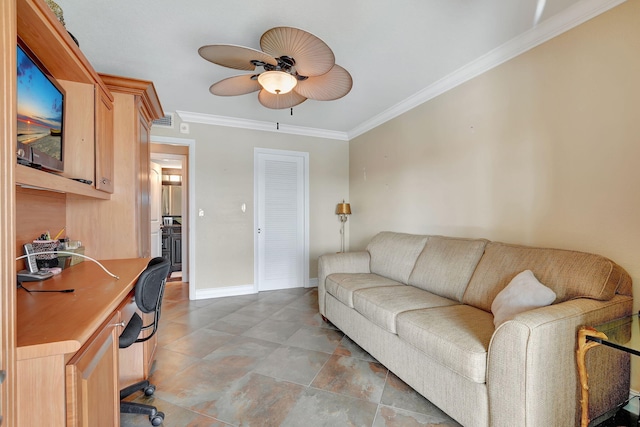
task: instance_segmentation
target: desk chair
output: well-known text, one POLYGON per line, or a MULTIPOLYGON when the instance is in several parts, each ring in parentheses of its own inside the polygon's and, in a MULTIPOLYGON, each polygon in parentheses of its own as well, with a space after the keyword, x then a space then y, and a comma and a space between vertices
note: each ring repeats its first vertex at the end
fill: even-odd
MULTIPOLYGON (((141 274, 135 286, 135 303, 144 314, 154 312, 154 318, 151 324, 144 326, 141 317, 136 313, 132 316, 119 338, 119 348, 126 348, 135 343, 143 342, 149 339, 156 333, 161 311, 161 305, 165 286, 170 270, 170 262, 163 257, 156 257, 149 262, 147 267, 141 274), (141 332, 148 330, 152 330, 140 339, 141 332)), ((120 390, 120 413, 147 414, 153 427, 161 425, 164 419, 164 413, 158 412, 156 407, 144 404, 123 401, 123 399, 138 391, 143 390, 146 396, 152 396, 156 387, 145 380, 120 390)))

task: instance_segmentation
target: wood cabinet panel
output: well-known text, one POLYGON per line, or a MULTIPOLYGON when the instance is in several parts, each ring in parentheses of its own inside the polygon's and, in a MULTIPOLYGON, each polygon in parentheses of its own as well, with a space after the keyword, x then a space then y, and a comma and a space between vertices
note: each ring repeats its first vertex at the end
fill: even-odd
POLYGON ((150 185, 150 180, 149 176, 150 170, 150 122, 147 118, 142 109, 142 102, 138 101, 138 141, 139 145, 138 188, 139 224, 138 228, 140 247, 139 246, 140 256, 147 257, 151 256, 151 242, 150 185))
POLYGON ((0 383, 0 413, 6 426, 18 426, 16 419, 17 371, 16 362, 15 325, 15 303, 16 287, 11 285, 15 282, 15 227, 16 220, 15 211, 15 183, 14 172, 17 128, 16 123, 16 57, 8 52, 15 52, 16 28, 16 9, 14 1, 1 1, 0 6, 0 49, 3 53, 3 60, 0 69, 0 119, 4 125, 0 127, 0 180, 0 208, 2 212, 2 220, 0 224, 0 280, 3 285, 0 289, 0 369, 7 375, 0 383))
MULTIPOLYGON (((127 348, 119 349, 119 388, 122 389, 141 380, 145 379, 144 370, 143 349, 142 344, 133 344, 127 348)), ((134 314, 138 311, 132 293, 123 303, 120 309, 122 322, 126 325, 134 314)))
MULTIPOLYGON (((66 223, 65 214, 66 198, 65 194, 16 187, 15 195, 16 199, 16 233, 15 237, 16 251, 17 256, 23 255, 23 244, 32 241, 45 231, 48 230, 55 235, 58 231, 64 227, 66 223)), ((24 260, 15 261, 17 271, 18 270, 26 269, 24 260)))
POLYGON ((109 99, 101 92, 96 97, 96 115, 95 120, 96 124, 95 147, 96 153, 95 157, 96 179, 96 189, 110 193, 114 193, 114 114, 113 105, 109 99))
POLYGON ((66 421, 64 389, 65 385, 64 364, 64 355, 54 355, 45 357, 25 359, 17 361, 17 405, 16 409, 17 421, 15 425, 24 427, 48 425, 55 426, 64 426, 66 421), (33 409, 34 402, 37 402, 38 410, 33 409))
POLYGON ((67 426, 119 426, 119 394, 118 371, 118 334, 120 329, 117 325, 120 315, 117 311, 93 337, 69 362, 66 368, 67 426))
MULTIPOLYGON (((151 373, 152 366, 155 359, 156 352, 158 347, 158 336, 156 333, 152 338, 142 343, 143 349, 143 378, 148 379, 151 373)), ((153 323, 154 313, 146 313, 143 317, 144 323, 146 325, 153 323)))
MULTIPOLYGON (((132 344, 130 347, 119 350, 120 369, 120 390, 130 385, 149 378, 157 347, 157 335, 153 335, 155 336, 144 342, 132 344)), ((130 307, 134 310, 126 310, 127 314, 123 310, 123 321, 127 324, 127 317, 135 311, 142 317, 144 325, 152 324, 153 318, 153 313, 142 313, 137 309, 133 300, 130 307)))
POLYGON ((72 178, 81 178, 95 182, 95 140, 94 117, 95 99, 94 95, 95 89, 94 85, 69 81, 58 80, 65 90, 64 147, 64 176, 72 178))
POLYGON ((48 173, 22 165, 17 164, 15 167, 15 183, 19 185, 24 185, 45 190, 50 190, 83 196, 98 199, 110 199, 110 194, 97 190, 93 187, 52 173, 48 173))
POLYGON ((162 117, 163 113, 153 83, 149 81, 100 74, 101 77, 114 97, 114 136, 116 167, 116 175, 125 182, 116 182, 116 193, 119 198, 133 200, 128 204, 122 207, 121 215, 125 215, 130 219, 126 222, 119 222, 124 226, 133 227, 130 233, 120 232, 135 237, 137 256, 148 257, 150 253, 151 228, 150 223, 150 193, 149 174, 150 152, 150 135, 149 131, 152 120, 162 117))

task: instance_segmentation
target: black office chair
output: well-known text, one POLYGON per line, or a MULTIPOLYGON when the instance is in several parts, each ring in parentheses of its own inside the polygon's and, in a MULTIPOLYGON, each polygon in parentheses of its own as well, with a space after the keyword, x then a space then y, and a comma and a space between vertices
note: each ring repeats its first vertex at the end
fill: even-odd
MULTIPOLYGON (((151 324, 144 326, 141 318, 136 312, 131 318, 119 338, 119 348, 126 348, 135 343, 143 342, 151 338, 157 331, 161 310, 161 305, 165 286, 170 270, 171 264, 166 258, 156 257, 149 262, 147 267, 141 274, 135 286, 135 300, 138 307, 144 314, 154 312, 154 318, 151 324), (152 331, 139 339, 142 332, 152 329, 152 331)), ((157 411, 156 407, 144 404, 123 401, 123 399, 138 391, 143 390, 146 396, 151 396, 155 391, 155 386, 144 380, 125 388, 120 391, 120 413, 147 414, 153 427, 161 425, 164 419, 164 413, 157 411)))

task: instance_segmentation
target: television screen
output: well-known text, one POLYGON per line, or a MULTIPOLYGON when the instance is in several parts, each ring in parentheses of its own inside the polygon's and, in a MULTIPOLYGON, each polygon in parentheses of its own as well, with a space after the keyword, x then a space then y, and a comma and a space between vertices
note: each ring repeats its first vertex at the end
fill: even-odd
POLYGON ((64 89, 38 65, 35 59, 28 55, 19 44, 17 50, 17 110, 18 156, 29 161, 34 165, 45 169, 63 171, 63 141, 64 89), (20 156, 21 150, 24 155, 20 156))

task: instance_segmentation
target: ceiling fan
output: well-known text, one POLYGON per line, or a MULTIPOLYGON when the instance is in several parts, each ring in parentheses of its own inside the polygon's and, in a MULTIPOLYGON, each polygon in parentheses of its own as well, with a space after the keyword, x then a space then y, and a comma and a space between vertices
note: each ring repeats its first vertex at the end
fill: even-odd
POLYGON ((254 73, 230 77, 213 84, 209 89, 212 94, 222 96, 234 96, 259 91, 258 100, 263 106, 273 109, 284 109, 299 105, 307 99, 326 101, 338 99, 346 95, 352 88, 352 78, 348 71, 335 63, 335 57, 331 49, 319 38, 305 31, 290 27, 275 27, 265 32, 260 39, 261 51, 251 48, 233 45, 218 44, 202 46, 198 51, 203 58, 218 65, 235 69, 253 71, 254 73))

